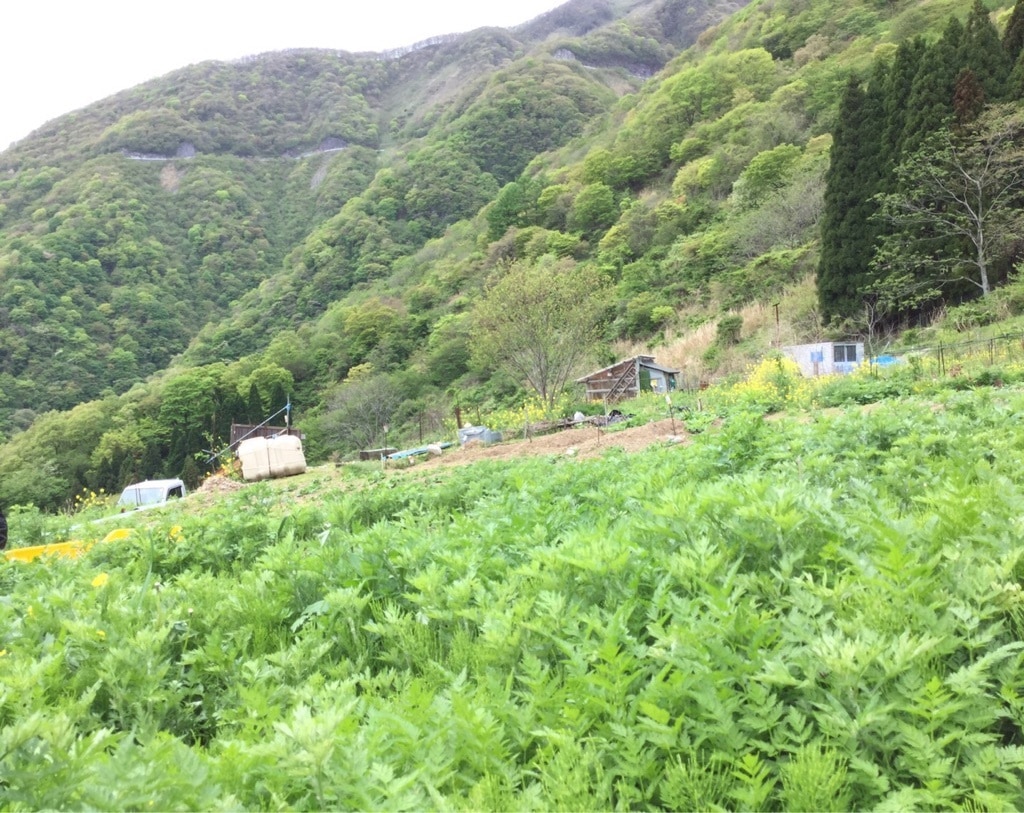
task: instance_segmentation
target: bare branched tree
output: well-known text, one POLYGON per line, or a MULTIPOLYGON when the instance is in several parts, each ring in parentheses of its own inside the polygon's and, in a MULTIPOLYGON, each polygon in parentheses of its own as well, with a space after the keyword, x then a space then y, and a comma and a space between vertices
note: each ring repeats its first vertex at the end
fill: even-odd
POLYGON ((930 296, 950 282, 966 280, 978 287, 984 296, 991 292, 993 262, 1003 256, 1018 234, 1024 217, 1018 196, 1024 187, 1024 110, 1003 106, 990 109, 968 128, 947 130, 937 134, 919 151, 904 160, 897 169, 897 192, 880 196, 880 216, 886 218, 893 228, 883 240, 873 263, 886 294, 913 298, 930 296), (899 285, 885 284, 885 280, 902 280, 899 285))
POLYGON ((389 376, 369 373, 361 376, 356 376, 342 384, 329 402, 322 423, 323 432, 327 441, 350 451, 376 447, 382 444, 386 434, 386 426, 391 422, 403 399, 400 387, 389 376))

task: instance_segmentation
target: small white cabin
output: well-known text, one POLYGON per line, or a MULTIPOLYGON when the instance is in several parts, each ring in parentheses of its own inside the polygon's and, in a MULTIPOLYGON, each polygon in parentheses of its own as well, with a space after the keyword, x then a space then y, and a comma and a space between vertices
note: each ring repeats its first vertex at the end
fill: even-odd
POLYGON ((783 352, 797 363, 803 375, 809 377, 832 374, 843 374, 851 372, 864 361, 864 342, 821 342, 817 343, 784 347, 783 352))

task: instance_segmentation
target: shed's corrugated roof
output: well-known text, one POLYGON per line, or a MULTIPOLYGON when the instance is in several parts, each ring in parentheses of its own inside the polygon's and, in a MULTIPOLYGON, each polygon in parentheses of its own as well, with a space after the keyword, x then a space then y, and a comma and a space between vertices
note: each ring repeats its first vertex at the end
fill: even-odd
POLYGON ((576 379, 576 383, 584 383, 589 380, 607 373, 614 369, 630 362, 637 363, 642 367, 644 367, 668 374, 679 374, 681 370, 666 367, 655 362, 653 357, 641 355, 632 358, 624 359, 606 367, 591 373, 586 376, 576 379))

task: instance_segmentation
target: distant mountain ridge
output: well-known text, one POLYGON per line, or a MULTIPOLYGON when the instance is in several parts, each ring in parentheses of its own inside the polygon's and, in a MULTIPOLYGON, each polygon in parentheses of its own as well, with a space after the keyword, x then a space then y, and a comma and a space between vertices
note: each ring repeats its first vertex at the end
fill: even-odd
MULTIPOLYGON (((685 4, 671 0, 627 0, 623 2, 574 0, 512 29, 483 28, 472 32, 432 37, 406 47, 377 53, 299 48, 256 54, 225 62, 210 61, 188 66, 48 122, 0 154, 0 169, 16 169, 25 162, 62 158, 71 145, 113 152, 132 140, 140 142, 171 138, 178 131, 188 131, 219 115, 233 114, 238 124, 247 125, 247 111, 234 99, 221 108, 204 95, 225 90, 224 83, 231 83, 231 90, 242 93, 253 88, 247 81, 246 70, 261 66, 269 69, 247 77, 255 80, 276 77, 285 69, 298 84, 288 90, 300 96, 303 108, 315 125, 322 91, 353 92, 344 83, 354 70, 365 73, 356 84, 366 82, 386 105, 386 93, 400 94, 414 74, 438 75, 472 54, 466 44, 487 35, 506 38, 507 59, 519 58, 534 49, 556 49, 591 67, 611 68, 643 65, 646 77, 666 63, 675 53, 693 42, 704 29, 744 4, 735 2, 685 4), (329 60, 337 61, 327 80, 306 88, 300 83, 329 60), (625 34, 606 30, 612 22, 640 25, 643 35, 631 43, 625 34), (648 50, 638 55, 627 49, 641 39, 648 50), (188 86, 207 86, 205 93, 189 93, 188 86), (600 52, 595 45, 586 35, 600 34, 600 52), (316 54, 316 67, 303 63, 309 54, 316 54)), ((276 144, 294 134, 266 139, 255 147, 261 155, 271 155, 276 144)), ((465 76, 480 75, 480 65, 467 65, 465 76)), ((428 95, 427 104, 435 104, 445 99, 428 95)), ((289 107, 276 98, 270 107, 289 107)), ((208 150, 218 146, 201 137, 208 150)), ((333 110, 329 113, 347 113, 352 111, 333 110)))
MULTIPOLYGON (((0 260, 2 268, 0 335, 6 337, 0 372, 7 384, 0 416, 21 409, 67 408, 109 389, 120 390, 167 365, 203 325, 227 315, 227 305, 279 271, 281 262, 316 226, 369 185, 381 167, 408 154, 411 147, 477 105, 495 75, 512 68, 528 99, 531 82, 542 87, 544 73, 574 85, 571 101, 557 88, 538 104, 567 105, 563 120, 535 121, 511 160, 504 144, 475 151, 473 173, 487 173, 495 156, 507 164, 465 200, 434 201, 423 235, 400 241, 411 250, 444 225, 472 212, 515 175, 538 153, 559 145, 609 109, 622 90, 638 88, 637 76, 611 64, 632 62, 624 20, 681 3, 645 2, 572 2, 512 30, 492 29, 434 38, 394 53, 368 54, 298 49, 189 66, 49 122, 0 156, 0 260), (551 51, 584 55, 598 37, 606 66, 596 70, 551 57, 551 51), (160 163, 176 180, 170 185, 159 179, 160 163), (613 21, 622 28, 612 35, 603 33, 613 21), (70 368, 61 364, 60 354, 74 357, 70 368), (120 158, 152 169, 118 165, 120 158), (61 297, 73 293, 73 302, 61 305, 61 297), (69 349, 68 332, 79 337, 69 349)), ((653 41, 646 31, 639 40, 653 47, 644 58, 668 59, 676 43, 653 41)))

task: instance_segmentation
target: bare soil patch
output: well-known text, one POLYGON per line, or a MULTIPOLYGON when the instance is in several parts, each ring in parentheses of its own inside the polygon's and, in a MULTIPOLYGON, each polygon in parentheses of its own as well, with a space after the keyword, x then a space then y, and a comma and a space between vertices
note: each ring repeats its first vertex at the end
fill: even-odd
MULTIPOLYGON (((616 448, 629 453, 641 452, 654 445, 685 444, 691 440, 680 420, 665 419, 630 428, 598 428, 591 425, 584 425, 529 438, 510 438, 499 443, 488 445, 478 442, 446 448, 440 456, 421 455, 387 463, 386 469, 395 474, 407 473, 414 475, 435 469, 471 464, 482 460, 509 460, 532 456, 563 456, 573 458, 594 458, 616 448)), ((324 488, 328 485, 348 488, 361 482, 349 479, 344 465, 328 465, 309 467, 305 475, 268 480, 274 487, 288 493, 290 500, 301 502, 311 498, 312 491, 301 496, 296 493, 301 484, 316 481, 324 488)), ((201 509, 213 504, 222 497, 251 485, 239 478, 216 473, 209 477, 189 495, 189 502, 201 509)))
POLYGON ((505 460, 528 456, 566 455, 583 458, 599 456, 614 447, 630 453, 641 451, 655 444, 688 443, 690 439, 680 420, 663 419, 637 427, 620 429, 595 427, 591 425, 583 425, 529 438, 508 439, 496 444, 488 445, 478 442, 447 449, 439 456, 416 458, 414 466, 421 468, 466 464, 482 460, 505 460))
POLYGON ((247 483, 241 480, 232 478, 216 472, 208 477, 190 494, 191 502, 195 503, 200 502, 204 505, 208 505, 214 502, 220 496, 235 492, 245 487, 247 483))

